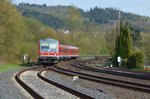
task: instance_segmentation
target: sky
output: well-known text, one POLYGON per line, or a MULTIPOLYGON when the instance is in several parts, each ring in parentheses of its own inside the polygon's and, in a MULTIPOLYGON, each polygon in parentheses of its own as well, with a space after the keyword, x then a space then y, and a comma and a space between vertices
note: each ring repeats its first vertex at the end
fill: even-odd
POLYGON ((118 9, 125 12, 130 12, 141 15, 148 16, 150 17, 150 0, 12 0, 14 4, 15 3, 16 4, 24 2, 24 3, 28 3, 33 4, 31 3, 38 4, 44 4, 44 3, 49 6, 62 5, 67 5, 65 6, 72 5, 73 5, 86 11, 97 6, 97 7, 106 8, 113 8, 118 9))

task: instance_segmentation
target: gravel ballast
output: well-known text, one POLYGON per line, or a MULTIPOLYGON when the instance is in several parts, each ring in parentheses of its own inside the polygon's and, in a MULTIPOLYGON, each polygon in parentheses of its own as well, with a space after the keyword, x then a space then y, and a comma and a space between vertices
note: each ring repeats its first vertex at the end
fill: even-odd
POLYGON ((19 87, 19 85, 18 87, 15 81, 14 74, 18 71, 20 70, 13 70, 11 71, 10 71, 3 73, 0 74, 0 99, 27 99, 31 97, 27 95, 26 96, 24 92, 23 94, 23 92, 19 87))
POLYGON ((67 92, 62 90, 62 89, 56 87, 50 84, 49 84, 38 78, 37 73, 39 72, 35 71, 28 71, 24 72, 22 75, 21 73, 21 78, 24 82, 38 93, 43 97, 46 99, 76 99, 79 98, 67 92))
POLYGON ((118 87, 104 84, 85 80, 79 78, 78 80, 74 81, 72 81, 72 77, 71 76, 67 76, 63 74, 57 73, 52 71, 48 71, 46 74, 46 77, 49 79, 51 79, 60 83, 64 85, 73 87, 75 89, 80 90, 84 92, 89 94, 89 95, 93 94, 91 95, 95 97, 98 99, 110 99, 116 97, 114 98, 121 99, 150 99, 150 94, 142 92, 132 90, 118 87), (101 94, 97 94, 96 90, 102 92, 101 94), (105 93, 105 97, 104 95, 105 93))
POLYGON ((100 90, 98 86, 92 86, 92 89, 90 85, 92 83, 89 81, 87 81, 79 78, 79 79, 72 81, 72 77, 68 76, 58 73, 51 71, 47 71, 45 77, 46 75, 46 78, 50 79, 64 85, 74 89, 80 91, 96 98, 97 99, 116 99, 114 98, 110 94, 106 94, 104 90, 104 93, 101 89, 100 90))

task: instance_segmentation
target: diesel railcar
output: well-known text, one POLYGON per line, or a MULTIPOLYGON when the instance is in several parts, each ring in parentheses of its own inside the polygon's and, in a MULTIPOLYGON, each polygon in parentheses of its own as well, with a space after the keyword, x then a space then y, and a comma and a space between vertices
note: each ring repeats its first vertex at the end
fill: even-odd
POLYGON ((38 41, 38 48, 39 62, 42 63, 53 63, 59 60, 70 59, 77 59, 75 58, 79 57, 79 51, 78 47, 66 45, 60 44, 60 42, 58 40, 50 38, 45 38, 47 39, 42 39, 38 41))

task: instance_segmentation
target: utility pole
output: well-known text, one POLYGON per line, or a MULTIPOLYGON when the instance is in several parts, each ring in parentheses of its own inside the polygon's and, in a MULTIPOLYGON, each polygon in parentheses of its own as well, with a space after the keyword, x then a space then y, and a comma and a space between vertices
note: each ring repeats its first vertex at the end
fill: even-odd
POLYGON ((117 35, 118 37, 120 34, 120 28, 121 16, 120 10, 118 10, 118 19, 116 23, 116 27, 117 35))
POLYGON ((121 33, 120 29, 121 21, 121 14, 119 9, 118 11, 118 18, 116 22, 116 33, 117 31, 116 37, 116 41, 117 39, 116 44, 116 48, 117 46, 116 51, 116 61, 118 66, 120 66, 120 62, 121 56, 120 58, 119 52, 120 48, 119 50, 120 46, 119 48, 120 44, 120 37, 121 33))

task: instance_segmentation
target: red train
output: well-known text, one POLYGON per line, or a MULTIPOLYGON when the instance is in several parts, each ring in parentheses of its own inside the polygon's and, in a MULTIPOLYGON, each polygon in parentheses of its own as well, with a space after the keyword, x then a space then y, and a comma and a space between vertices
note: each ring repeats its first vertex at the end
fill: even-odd
POLYGON ((42 63, 54 63, 55 61, 67 59, 77 59, 75 58, 79 57, 79 51, 78 47, 65 45, 59 44, 61 43, 57 40, 50 38, 45 38, 47 39, 42 39, 38 41, 38 48, 39 62, 42 63))

